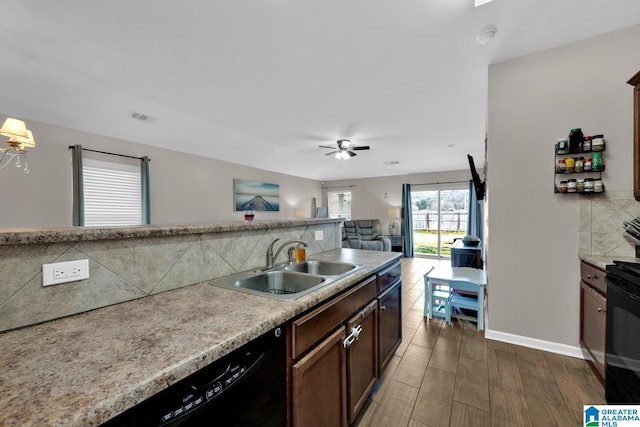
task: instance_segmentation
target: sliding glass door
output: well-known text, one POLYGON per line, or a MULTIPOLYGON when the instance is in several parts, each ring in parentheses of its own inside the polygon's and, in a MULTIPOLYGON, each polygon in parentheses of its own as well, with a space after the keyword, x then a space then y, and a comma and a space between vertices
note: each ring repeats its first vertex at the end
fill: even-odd
POLYGON ((414 252, 415 256, 450 257, 451 253, 450 249, 456 239, 464 237, 466 233, 468 213, 469 193, 468 188, 452 189, 424 190, 417 187, 411 189, 414 252))

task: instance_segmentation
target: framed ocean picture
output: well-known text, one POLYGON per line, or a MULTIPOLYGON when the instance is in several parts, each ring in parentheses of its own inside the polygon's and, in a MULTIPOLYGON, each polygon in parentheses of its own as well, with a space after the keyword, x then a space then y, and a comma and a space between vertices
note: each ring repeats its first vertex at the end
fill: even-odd
POLYGON ((270 211, 274 212, 279 211, 279 185, 277 184, 239 179, 234 179, 235 211, 255 210, 256 211, 270 211))

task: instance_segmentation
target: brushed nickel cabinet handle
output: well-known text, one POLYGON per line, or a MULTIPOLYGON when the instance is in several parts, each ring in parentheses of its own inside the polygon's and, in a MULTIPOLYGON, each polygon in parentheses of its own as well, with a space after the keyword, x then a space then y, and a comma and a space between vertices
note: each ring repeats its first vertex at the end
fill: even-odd
POLYGON ((598 312, 602 312, 606 313, 607 310, 600 307, 598 307, 597 310, 598 312))
POLYGON ((587 279, 596 279, 599 277, 596 275, 587 274, 587 279))
POLYGON ((382 311, 386 311, 386 305, 384 305, 380 307, 381 312, 382 311))

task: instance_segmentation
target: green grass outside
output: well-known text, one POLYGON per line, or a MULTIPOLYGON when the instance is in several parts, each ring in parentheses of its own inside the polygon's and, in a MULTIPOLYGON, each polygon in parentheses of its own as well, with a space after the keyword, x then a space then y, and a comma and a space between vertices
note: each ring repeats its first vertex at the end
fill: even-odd
MULTIPOLYGON (((413 235, 414 239, 414 253, 432 255, 437 255, 438 251, 437 248, 437 231, 415 230, 413 235)), ((442 246, 441 255, 444 256, 451 256, 451 247, 453 244, 455 238, 463 238, 467 233, 463 231, 441 231, 442 246)))

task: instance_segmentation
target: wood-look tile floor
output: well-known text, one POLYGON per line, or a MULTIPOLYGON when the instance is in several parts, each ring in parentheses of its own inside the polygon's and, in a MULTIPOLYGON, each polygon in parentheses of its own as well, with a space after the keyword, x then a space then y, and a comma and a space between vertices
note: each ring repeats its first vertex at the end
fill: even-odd
POLYGON ((606 404, 603 386, 586 361, 533 349, 485 339, 483 331, 476 331, 476 323, 454 319, 451 326, 439 319, 429 320, 423 317, 424 293, 423 275, 431 266, 443 261, 421 258, 403 258, 402 263, 402 279, 403 341, 381 378, 377 389, 371 396, 367 406, 356 423, 358 427, 382 426, 387 427, 429 427, 538 426, 583 426, 582 413, 584 404, 606 404))

